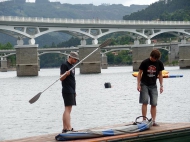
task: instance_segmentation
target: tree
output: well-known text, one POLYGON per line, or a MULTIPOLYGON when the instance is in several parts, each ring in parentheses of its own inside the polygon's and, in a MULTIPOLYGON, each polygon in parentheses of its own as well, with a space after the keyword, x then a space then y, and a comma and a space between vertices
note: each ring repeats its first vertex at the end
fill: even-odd
POLYGON ((114 64, 114 54, 109 52, 108 54, 107 52, 107 58, 108 64, 114 64))
MULTIPOLYGON (((15 66, 16 64, 16 57, 17 56, 13 55, 8 57, 7 58, 8 63, 10 63, 10 66, 15 66)), ((9 43, 3 44, 0 43, 0 50, 2 50, 13 49, 13 48, 12 44, 8 42, 9 43)))

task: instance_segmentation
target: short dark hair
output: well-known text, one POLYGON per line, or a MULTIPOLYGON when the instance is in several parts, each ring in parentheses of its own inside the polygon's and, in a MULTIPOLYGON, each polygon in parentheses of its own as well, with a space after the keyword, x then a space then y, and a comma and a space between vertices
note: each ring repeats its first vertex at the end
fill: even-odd
POLYGON ((152 50, 152 52, 150 54, 151 57, 158 60, 159 58, 160 60, 161 55, 160 51, 156 49, 152 50))

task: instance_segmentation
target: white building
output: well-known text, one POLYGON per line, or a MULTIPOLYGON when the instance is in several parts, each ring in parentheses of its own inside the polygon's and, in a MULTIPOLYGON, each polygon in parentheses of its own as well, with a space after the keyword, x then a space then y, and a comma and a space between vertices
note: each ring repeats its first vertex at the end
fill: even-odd
POLYGON ((167 3, 173 1, 171 0, 159 0, 159 3, 161 1, 165 2, 166 5, 167 3))

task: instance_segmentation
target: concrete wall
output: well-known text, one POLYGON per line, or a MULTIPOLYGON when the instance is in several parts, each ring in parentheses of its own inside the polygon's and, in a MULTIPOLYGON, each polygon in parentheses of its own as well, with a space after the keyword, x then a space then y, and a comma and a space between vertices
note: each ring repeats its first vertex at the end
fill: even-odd
POLYGON ((16 53, 16 64, 17 76, 38 76, 38 54, 37 49, 38 45, 17 45, 16 47, 15 45, 16 53))
POLYGON ((171 60, 174 61, 179 59, 179 48, 178 44, 173 44, 175 45, 171 45, 171 53, 172 55, 171 60))
MULTIPOLYGON (((99 49, 91 55, 80 64, 80 73, 83 74, 97 73, 101 73, 101 58, 100 49, 99 49)), ((82 60, 84 58, 96 49, 98 48, 98 44, 97 46, 95 45, 81 45, 83 46, 79 46, 79 59, 82 60)))
POLYGON ((7 72, 7 59, 5 58, 1 58, 1 72, 7 72))
POLYGON ((103 54, 102 57, 102 62, 101 63, 102 69, 107 69, 108 67, 107 58, 106 54, 103 54))
POLYGON ((179 65, 180 69, 190 69, 190 44, 179 44, 179 65))
POLYGON ((155 45, 149 44, 144 44, 142 45, 136 45, 132 46, 132 57, 133 65, 132 63, 133 67, 133 71, 138 71, 139 69, 139 67, 142 61, 145 59, 150 57, 150 54, 153 49, 153 46, 155 45))

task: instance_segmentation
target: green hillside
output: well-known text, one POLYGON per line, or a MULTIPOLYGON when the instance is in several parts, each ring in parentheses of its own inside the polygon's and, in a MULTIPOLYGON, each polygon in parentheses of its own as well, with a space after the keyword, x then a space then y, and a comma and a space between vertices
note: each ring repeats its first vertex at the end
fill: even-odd
POLYGON ((171 21, 189 21, 190 19, 190 0, 168 0, 168 1, 166 4, 165 1, 159 1, 150 5, 150 6, 145 9, 141 10, 137 12, 135 12, 129 15, 126 15, 122 18, 125 20, 150 20, 171 21))
POLYGON ((95 18, 102 19, 117 20, 121 20, 123 17, 123 15, 130 14, 139 10, 141 10, 147 7, 149 6, 147 5, 138 5, 124 6, 120 4, 117 5, 115 4, 112 5, 104 4, 97 6, 96 6, 92 4, 74 4, 76 5, 68 4, 62 4, 59 2, 50 2, 47 0, 38 0, 34 3, 26 3, 25 0, 10 0, 12 1, 8 1, 0 2, 0 15, 9 16, 19 16, 34 17, 38 17, 59 18, 64 18, 85 19, 90 19, 95 18))

